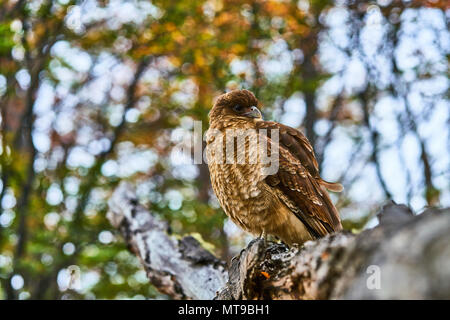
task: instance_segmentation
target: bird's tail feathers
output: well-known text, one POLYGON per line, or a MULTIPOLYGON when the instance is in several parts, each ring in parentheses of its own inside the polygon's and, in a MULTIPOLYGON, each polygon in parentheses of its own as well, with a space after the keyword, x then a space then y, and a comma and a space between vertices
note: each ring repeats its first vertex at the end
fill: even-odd
POLYGON ((330 191, 336 192, 340 192, 344 190, 344 187, 339 183, 334 183, 328 182, 320 178, 319 181, 320 184, 324 187, 330 191))

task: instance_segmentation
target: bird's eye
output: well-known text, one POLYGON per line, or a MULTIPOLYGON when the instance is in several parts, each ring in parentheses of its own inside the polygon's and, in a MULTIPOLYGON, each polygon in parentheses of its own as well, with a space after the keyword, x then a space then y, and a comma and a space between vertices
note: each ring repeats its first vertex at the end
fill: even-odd
POLYGON ((241 112, 243 109, 244 108, 240 105, 235 105, 233 108, 234 111, 241 112))

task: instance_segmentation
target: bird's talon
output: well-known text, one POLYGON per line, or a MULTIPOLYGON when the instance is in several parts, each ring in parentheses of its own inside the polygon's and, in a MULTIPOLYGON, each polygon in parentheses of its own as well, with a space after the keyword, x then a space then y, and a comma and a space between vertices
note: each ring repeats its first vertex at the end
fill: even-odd
POLYGON ((259 239, 261 239, 263 242, 263 247, 266 248, 267 246, 267 235, 265 231, 264 231, 260 234, 259 239))

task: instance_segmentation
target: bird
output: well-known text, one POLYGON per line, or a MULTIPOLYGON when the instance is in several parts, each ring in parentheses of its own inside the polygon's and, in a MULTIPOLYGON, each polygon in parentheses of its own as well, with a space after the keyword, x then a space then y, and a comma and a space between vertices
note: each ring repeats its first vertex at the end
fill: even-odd
POLYGON ((318 165, 313 148, 304 134, 297 129, 272 121, 264 121, 259 107, 260 103, 251 91, 235 89, 218 97, 209 113, 209 127, 206 133, 206 158, 210 174, 212 188, 221 206, 228 217, 239 227, 249 233, 265 239, 269 236, 273 236, 290 246, 296 244, 300 245, 309 240, 314 240, 342 230, 340 216, 327 191, 340 192, 344 187, 340 184, 326 181, 320 177, 318 165), (270 166, 263 161, 262 154, 273 151, 277 159, 276 170, 266 170, 270 166), (235 132, 243 132, 243 137, 238 144, 239 135, 235 132))

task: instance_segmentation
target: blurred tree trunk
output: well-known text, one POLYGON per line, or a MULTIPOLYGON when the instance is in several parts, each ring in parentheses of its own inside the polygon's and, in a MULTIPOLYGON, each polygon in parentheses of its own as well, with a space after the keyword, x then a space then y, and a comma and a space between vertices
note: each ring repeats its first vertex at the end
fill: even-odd
POLYGON ((420 215, 414 215, 406 206, 389 203, 378 214, 380 225, 356 235, 347 232, 331 235, 316 241, 311 241, 300 247, 289 248, 280 243, 265 243, 259 239, 254 240, 237 256, 232 259, 227 273, 224 263, 203 248, 198 241, 189 236, 178 239, 168 234, 167 223, 154 216, 137 202, 133 187, 123 182, 115 191, 109 202, 110 211, 108 216, 112 224, 121 230, 129 247, 140 259, 152 283, 162 292, 176 299, 345 299, 450 299, 450 210, 429 209, 420 215))
POLYGON ((312 31, 308 38, 303 41, 308 44, 302 47, 304 54, 303 73, 305 85, 304 92, 304 97, 306 108, 306 112, 304 120, 304 126, 306 131, 306 135, 312 146, 316 146, 316 135, 314 128, 317 119, 316 110, 316 92, 318 84, 319 71, 314 60, 317 59, 317 48, 318 50, 317 36, 316 32, 312 31))

